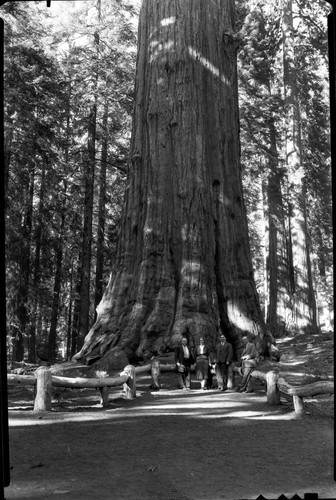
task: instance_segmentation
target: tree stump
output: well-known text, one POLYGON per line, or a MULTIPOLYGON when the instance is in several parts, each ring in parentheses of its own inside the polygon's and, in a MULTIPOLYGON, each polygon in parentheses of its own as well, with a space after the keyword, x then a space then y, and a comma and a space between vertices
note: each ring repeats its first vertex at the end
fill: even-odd
POLYGON ((44 366, 38 367, 35 372, 36 382, 36 393, 34 405, 34 412, 45 411, 51 411, 52 393, 52 377, 50 368, 44 366))
POLYGON ((280 393, 277 386, 278 375, 277 372, 273 371, 269 371, 266 375, 267 391, 267 400, 268 404, 273 405, 280 405, 280 393))
POLYGON ((296 415, 301 417, 305 415, 304 407, 303 402, 303 398, 298 396, 295 396, 294 394, 293 398, 294 408, 296 415))
POLYGON ((99 388, 101 399, 100 397, 100 402, 103 408, 104 407, 109 407, 109 392, 108 387, 101 387, 99 388))
POLYGON ((156 359, 154 359, 151 364, 151 370, 152 384, 152 388, 155 390, 160 390, 160 378, 161 374, 160 361, 156 359))
POLYGON ((233 370, 233 364, 231 363, 228 368, 228 372, 227 387, 229 389, 233 389, 235 384, 235 374, 233 370))
POLYGON ((126 399, 132 399, 136 398, 136 386, 135 369, 133 365, 127 365, 124 369, 121 375, 125 375, 129 377, 126 383, 124 383, 124 388, 126 399))

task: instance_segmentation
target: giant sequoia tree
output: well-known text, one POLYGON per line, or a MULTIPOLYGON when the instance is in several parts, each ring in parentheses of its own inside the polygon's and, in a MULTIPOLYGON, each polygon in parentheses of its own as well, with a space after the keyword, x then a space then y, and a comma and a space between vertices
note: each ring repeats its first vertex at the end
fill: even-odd
POLYGON ((202 334, 213 347, 221 327, 237 349, 241 332, 251 331, 260 338, 264 337, 264 329, 253 277, 240 171, 239 131, 236 62, 237 45, 234 33, 234 0, 199 0, 173 0, 167 1, 143 0, 139 23, 139 39, 135 94, 135 106, 128 183, 115 270, 97 309, 97 319, 75 359, 90 362, 101 359, 97 365, 114 368, 128 360, 145 359, 153 354, 173 347, 183 334, 188 335, 192 344, 202 334))

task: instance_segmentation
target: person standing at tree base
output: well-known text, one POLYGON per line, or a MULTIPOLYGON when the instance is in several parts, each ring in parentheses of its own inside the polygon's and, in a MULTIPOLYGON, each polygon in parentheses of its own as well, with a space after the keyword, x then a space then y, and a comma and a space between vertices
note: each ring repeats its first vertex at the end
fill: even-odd
POLYGON ((208 348, 205 344, 204 339, 201 337, 199 341, 199 345, 195 347, 195 352, 194 357, 196 361, 196 375, 197 379, 201 381, 201 389, 205 390, 207 389, 208 381, 209 368, 210 358, 209 360, 210 353, 208 348))
POLYGON ((190 386, 191 380, 190 372, 192 361, 192 356, 190 348, 188 346, 188 341, 186 337, 183 337, 180 345, 176 348, 175 353, 175 357, 177 368, 179 375, 179 380, 180 388, 186 390, 190 390, 190 386))
POLYGON ((239 392, 254 392, 250 380, 251 374, 257 365, 257 359, 259 354, 255 345, 253 342, 253 335, 249 334, 243 337, 243 342, 246 344, 241 357, 242 363, 242 372, 243 376, 241 384, 238 388, 239 392))
POLYGON ((216 352, 216 360, 215 358, 216 366, 216 373, 218 386, 218 390, 225 391, 227 388, 228 368, 232 361, 233 353, 233 349, 231 344, 227 342, 224 334, 220 334, 220 342, 217 347, 216 352))

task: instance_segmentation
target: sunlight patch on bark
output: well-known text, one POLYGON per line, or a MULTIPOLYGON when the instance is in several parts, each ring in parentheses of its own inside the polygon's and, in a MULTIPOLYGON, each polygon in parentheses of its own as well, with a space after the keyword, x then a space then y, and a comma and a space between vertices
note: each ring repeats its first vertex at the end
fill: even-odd
POLYGON ((191 57, 198 62, 199 62, 215 76, 221 80, 224 84, 229 85, 230 83, 229 79, 227 78, 223 75, 221 75, 219 69, 210 62, 209 60, 202 56, 200 52, 191 47, 188 47, 188 52, 191 57))
POLYGON ((253 332, 255 328, 254 321, 249 318, 242 313, 238 308, 236 304, 231 300, 229 300, 227 306, 228 317, 230 322, 236 327, 242 331, 248 331, 253 332))
POLYGON ((150 61, 151 63, 158 59, 159 55, 163 52, 167 52, 175 46, 174 41, 171 40, 164 43, 158 42, 159 41, 154 41, 150 42, 149 47, 150 57, 150 61))
POLYGON ((175 16, 171 16, 173 17, 166 18, 161 20, 160 24, 163 26, 166 26, 174 23, 176 20, 175 16))

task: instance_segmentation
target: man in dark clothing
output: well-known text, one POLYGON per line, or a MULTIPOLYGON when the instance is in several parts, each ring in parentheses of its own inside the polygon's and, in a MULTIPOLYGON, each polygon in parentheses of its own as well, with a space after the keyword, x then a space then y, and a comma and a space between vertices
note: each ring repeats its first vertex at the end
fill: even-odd
POLYGON ((176 348, 175 353, 175 359, 179 375, 179 380, 180 388, 186 390, 186 389, 190 390, 190 370, 192 362, 193 362, 192 357, 191 350, 188 346, 188 342, 186 337, 183 337, 180 345, 176 348))
POLYGON ((242 372, 243 376, 239 390, 239 392, 253 392, 250 379, 251 378, 251 374, 257 365, 257 360, 259 355, 256 347, 253 341, 253 337, 250 333, 249 335, 243 337, 243 341, 245 345, 241 358, 242 362, 242 372))
POLYGON ((231 344, 226 341, 224 334, 220 334, 220 341, 217 347, 216 352, 216 369, 215 367, 216 373, 218 386, 218 390, 225 391, 227 388, 228 368, 232 361, 233 353, 233 349, 231 344))

